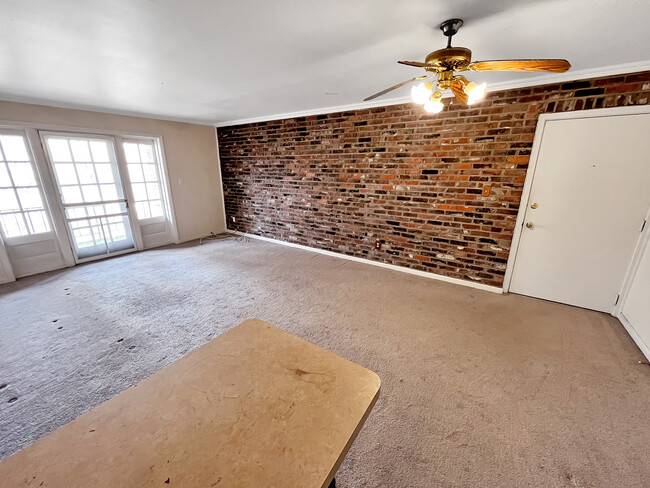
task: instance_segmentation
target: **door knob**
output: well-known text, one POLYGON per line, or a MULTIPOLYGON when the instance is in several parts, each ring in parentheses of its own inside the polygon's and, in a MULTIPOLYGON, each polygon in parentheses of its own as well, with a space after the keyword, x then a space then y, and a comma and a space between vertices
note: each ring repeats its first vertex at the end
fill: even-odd
POLYGON ((532 205, 531 203, 531 209, 535 209, 538 208, 538 204, 537 203, 533 203, 532 205))
POLYGON ((526 225, 526 227, 530 229, 533 228, 533 224, 532 222, 528 222, 524 225, 526 225))

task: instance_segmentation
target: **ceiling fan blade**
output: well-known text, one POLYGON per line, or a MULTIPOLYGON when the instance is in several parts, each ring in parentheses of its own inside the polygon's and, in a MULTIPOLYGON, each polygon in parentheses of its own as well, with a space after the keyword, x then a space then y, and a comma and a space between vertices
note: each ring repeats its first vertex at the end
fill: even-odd
POLYGON ((408 80, 395 85, 391 87, 374 94, 364 99, 363 101, 369 101, 374 99, 387 93, 411 82, 425 79, 429 76, 425 75, 408 80))
POLYGON ((468 96, 465 92, 462 82, 455 80, 449 86, 451 90, 454 95, 462 104, 467 105, 468 103, 468 96))
POLYGON ((480 61, 474 62, 469 65, 467 69, 474 71, 545 71, 561 73, 567 71, 571 66, 568 61, 561 59, 522 59, 520 60, 502 60, 480 61))
POLYGON ((425 63, 413 61, 398 61, 399 65, 400 64, 417 67, 421 67, 423 68, 431 66, 425 63))

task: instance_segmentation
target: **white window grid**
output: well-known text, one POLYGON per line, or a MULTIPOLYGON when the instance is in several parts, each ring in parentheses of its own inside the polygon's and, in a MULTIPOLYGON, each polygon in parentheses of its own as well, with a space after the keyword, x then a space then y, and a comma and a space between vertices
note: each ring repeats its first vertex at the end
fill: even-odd
POLYGON ((124 196, 118 183, 119 177, 114 171, 115 167, 110 157, 111 145, 108 141, 86 137, 54 136, 47 136, 46 140, 54 170, 62 195, 62 201, 67 221, 77 248, 80 249, 111 245, 131 238, 128 229, 128 212, 124 196), (52 141, 59 145, 56 149, 52 141))
POLYGON ((37 173, 35 169, 32 155, 24 135, 11 132, 0 132, 0 227, 5 238, 14 238, 51 232, 51 224, 45 208, 44 200, 37 173), (6 150, 10 138, 23 146, 19 149, 6 150))
POLYGON ((163 190, 155 144, 153 141, 141 141, 130 140, 122 142, 137 216, 138 220, 164 218, 165 212, 163 204, 163 190))

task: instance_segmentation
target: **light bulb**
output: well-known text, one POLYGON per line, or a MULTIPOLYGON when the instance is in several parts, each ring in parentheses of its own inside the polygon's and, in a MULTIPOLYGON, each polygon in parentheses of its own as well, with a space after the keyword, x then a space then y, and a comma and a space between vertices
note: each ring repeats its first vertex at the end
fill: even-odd
POLYGON ((421 83, 411 88, 411 97, 414 102, 420 104, 424 104, 428 101, 432 91, 433 87, 432 83, 428 82, 424 83, 421 83))
POLYGON ((479 85, 473 82, 468 82, 463 91, 468 95, 468 106, 478 101, 484 97, 486 93, 486 89, 487 87, 485 82, 479 85))
POLYGON ((424 105, 424 110, 430 113, 438 113, 442 111, 444 107, 444 104, 439 100, 435 101, 429 100, 424 105))

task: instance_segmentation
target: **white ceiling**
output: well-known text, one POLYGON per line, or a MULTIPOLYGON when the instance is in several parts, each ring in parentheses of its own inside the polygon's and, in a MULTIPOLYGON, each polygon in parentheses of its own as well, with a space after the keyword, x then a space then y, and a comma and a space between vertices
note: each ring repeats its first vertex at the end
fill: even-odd
MULTIPOLYGON (((574 67, 560 79, 610 72, 650 68, 650 2, 646 0, 263 0, 0 0, 0 99, 181 120, 210 124, 301 112, 315 113, 360 102, 368 95, 421 73, 419 69, 396 64, 397 60, 423 60, 427 53, 444 46, 445 40, 437 26, 447 18, 460 17, 466 21, 453 43, 473 49, 473 59, 560 57, 568 59, 574 67)), ((559 76, 524 73, 471 73, 471 79, 488 81, 492 88, 557 80, 559 76)), ((374 106, 405 99, 408 86, 376 100, 374 106)))

